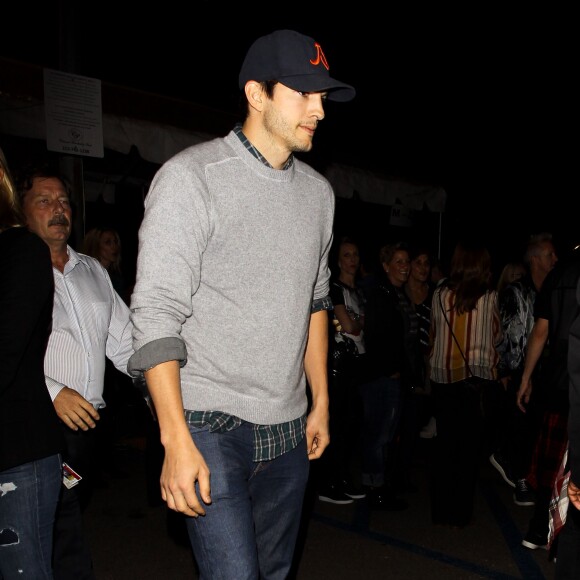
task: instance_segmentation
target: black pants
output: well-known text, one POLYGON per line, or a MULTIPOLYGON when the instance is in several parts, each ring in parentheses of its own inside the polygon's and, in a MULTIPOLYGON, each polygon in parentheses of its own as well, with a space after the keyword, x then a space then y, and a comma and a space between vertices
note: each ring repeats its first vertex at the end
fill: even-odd
MULTIPOLYGON (((449 384, 432 383, 434 414, 437 425, 437 436, 433 440, 433 451, 431 473, 431 514, 433 523, 463 527, 468 524, 472 518, 475 492, 484 436, 484 424, 482 400, 482 393, 470 387, 463 381, 449 384)), ((486 381, 489 387, 493 381, 486 381)), ((485 383, 482 388, 485 392, 485 383)))
POLYGON ((498 443, 494 451, 498 451, 500 455, 508 461, 515 479, 524 479, 528 473, 536 439, 541 427, 543 408, 538 392, 533 392, 526 409, 526 414, 517 407, 516 399, 521 379, 521 373, 517 373, 508 383, 505 398, 506 411, 502 418, 503 422, 498 443))
POLYGON ((360 436, 362 417, 362 404, 357 386, 360 381, 358 360, 354 360, 349 366, 338 373, 329 372, 329 404, 330 422, 329 427, 331 443, 317 462, 314 470, 320 487, 324 488, 330 485, 339 485, 343 481, 356 484, 359 478, 355 467, 359 462, 355 452, 360 448, 360 436))
POLYGON ((408 491, 412 485, 411 478, 412 465, 415 457, 420 431, 426 421, 430 418, 432 413, 430 397, 424 394, 420 394, 408 387, 404 387, 401 400, 401 413, 396 435, 387 455, 387 464, 386 477, 389 484, 393 486, 395 490, 408 491))
POLYGON ((60 500, 55 517, 53 556, 54 580, 91 580, 95 578, 89 546, 83 530, 82 513, 88 505, 92 495, 100 464, 100 455, 102 447, 100 439, 106 432, 107 411, 104 409, 99 411, 101 418, 96 427, 87 431, 73 431, 63 424, 62 427, 67 447, 63 455, 63 460, 82 477, 81 481, 71 489, 62 486, 60 500))

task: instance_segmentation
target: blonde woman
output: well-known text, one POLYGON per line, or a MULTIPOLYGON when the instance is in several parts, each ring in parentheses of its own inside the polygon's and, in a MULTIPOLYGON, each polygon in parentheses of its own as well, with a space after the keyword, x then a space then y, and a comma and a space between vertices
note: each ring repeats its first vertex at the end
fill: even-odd
MULTIPOLYGON (((408 279, 410 267, 409 253, 406 244, 399 242, 383 246, 378 255, 383 270, 380 280, 370 293, 365 309, 365 344, 366 348, 368 381, 360 387, 363 402, 362 471, 361 479, 368 492, 369 505, 373 509, 396 511, 407 509, 407 501, 397 497, 387 465, 393 465, 394 443, 404 399, 403 389, 407 388, 410 374, 410 362, 407 353, 407 340, 413 331, 409 328, 412 318, 409 314, 412 307, 404 291, 404 285, 408 279)), ((418 331, 415 325, 414 334, 418 331)))
POLYGON ((41 239, 24 227, 17 198, 4 156, 0 149, 0 291, 0 400, 0 485, 3 491, 0 503, 0 528, 3 532, 0 566, 0 577, 7 579, 20 578, 52 578, 51 562, 53 527, 62 478, 61 463, 62 437, 57 416, 46 386, 44 371, 44 357, 52 320, 54 284, 49 248, 41 239))
POLYGON ((513 262, 508 262, 503 268, 497 283, 497 289, 498 293, 502 292, 508 285, 520 279, 526 275, 527 270, 523 262, 517 261, 513 262))

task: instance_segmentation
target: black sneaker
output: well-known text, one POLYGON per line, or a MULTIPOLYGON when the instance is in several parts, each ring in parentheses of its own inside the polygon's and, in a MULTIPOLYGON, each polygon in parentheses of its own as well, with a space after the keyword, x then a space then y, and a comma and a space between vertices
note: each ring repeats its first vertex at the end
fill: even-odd
POLYGON ((507 484, 514 488, 516 488, 514 480, 510 472, 510 467, 508 462, 498 454, 494 452, 489 458, 489 460, 494 467, 495 467, 502 477, 507 484))
POLYGON ((363 499, 366 497, 366 493, 363 489, 359 488, 355 485, 344 481, 342 484, 342 492, 350 498, 355 499, 363 499))
POLYGON ((513 497, 515 504, 521 506, 534 506, 536 502, 536 497, 535 493, 531 488, 528 483, 525 479, 518 479, 516 483, 515 491, 513 497))
POLYGON ((338 505, 344 505, 353 503, 355 501, 350 497, 345 494, 345 493, 335 486, 330 486, 323 491, 319 493, 318 497, 320 501, 331 503, 338 505))
POLYGON ((548 550, 547 537, 542 534, 537 533, 529 531, 524 538, 521 543, 523 547, 533 550, 541 549, 548 550))

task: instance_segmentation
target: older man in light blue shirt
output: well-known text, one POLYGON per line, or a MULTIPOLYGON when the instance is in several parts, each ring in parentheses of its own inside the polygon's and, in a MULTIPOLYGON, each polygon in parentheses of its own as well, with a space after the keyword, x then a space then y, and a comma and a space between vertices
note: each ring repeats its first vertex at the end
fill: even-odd
POLYGON ((49 341, 45 366, 46 379, 51 397, 54 402, 63 388, 68 387, 76 391, 97 410, 106 406, 103 396, 105 361, 108 357, 119 371, 126 373, 127 361, 132 354, 130 312, 124 302, 114 290, 107 272, 96 259, 79 253, 67 246, 69 259, 64 266, 64 272, 54 268, 55 290, 53 321, 53 330, 49 341))
POLYGON ((28 227, 48 244, 50 249, 55 283, 53 326, 45 357, 45 372, 48 389, 58 415, 62 422, 66 443, 63 460, 83 478, 71 487, 63 486, 54 529, 54 579, 94 579, 89 547, 83 535, 81 511, 89 502, 98 459, 100 429, 98 425, 106 408, 103 392, 106 357, 110 359, 118 370, 127 374, 127 363, 132 353, 132 327, 129 309, 114 289, 107 272, 96 259, 76 252, 67 244, 71 231, 71 205, 65 183, 58 173, 46 167, 28 170, 19 177, 18 189, 28 227))

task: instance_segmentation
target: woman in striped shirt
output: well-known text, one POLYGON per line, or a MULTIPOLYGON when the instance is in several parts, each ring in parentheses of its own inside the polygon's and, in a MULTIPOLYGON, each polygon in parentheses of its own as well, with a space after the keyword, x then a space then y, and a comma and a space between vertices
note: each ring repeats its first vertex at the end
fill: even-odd
POLYGON ((497 347, 502 342, 502 336, 496 291, 492 289, 491 256, 483 246, 458 243, 452 258, 450 275, 447 281, 435 290, 432 304, 431 323, 431 348, 429 358, 429 374, 431 382, 435 417, 437 426, 437 436, 434 440, 434 455, 431 485, 431 513, 433 523, 461 527, 469 523, 472 515, 477 472, 483 444, 484 422, 482 402, 490 395, 498 394, 497 365, 499 358, 497 347))

